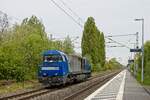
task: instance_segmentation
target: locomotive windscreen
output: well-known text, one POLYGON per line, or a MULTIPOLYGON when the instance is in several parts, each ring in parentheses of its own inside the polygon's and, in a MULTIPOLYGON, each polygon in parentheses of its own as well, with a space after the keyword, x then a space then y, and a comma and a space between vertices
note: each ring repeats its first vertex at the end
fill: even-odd
POLYGON ((62 62, 63 60, 61 55, 46 55, 48 56, 44 56, 43 59, 44 62, 62 62))

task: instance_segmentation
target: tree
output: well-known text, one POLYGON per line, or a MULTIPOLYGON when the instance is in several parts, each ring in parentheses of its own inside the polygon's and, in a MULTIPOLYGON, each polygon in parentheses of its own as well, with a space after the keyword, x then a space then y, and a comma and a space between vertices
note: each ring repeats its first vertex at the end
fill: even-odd
POLYGON ((103 32, 101 32, 100 37, 100 49, 99 47, 100 51, 100 61, 102 68, 105 64, 105 58, 106 60, 105 53, 105 41, 103 32))
POLYGON ((89 17, 86 22, 84 28, 82 39, 82 45, 81 43, 82 51, 82 55, 85 56, 91 56, 88 58, 91 58, 93 64, 97 64, 100 66, 98 67, 103 67, 105 63, 105 45, 104 34, 98 30, 98 29, 95 24, 94 18, 90 17, 89 17))
POLYGON ((150 84, 150 79, 149 81, 150 77, 150 66, 149 68, 150 64, 150 41, 147 41, 144 45, 144 54, 145 52, 144 57, 144 83, 146 84, 150 84))
POLYGON ((67 36, 64 41, 63 44, 63 50, 66 54, 70 54, 74 53, 74 47, 70 37, 68 36, 67 36))
POLYGON ((6 14, 2 12, 0 12, 0 40, 2 40, 4 36, 4 32, 6 32, 9 26, 9 22, 7 14, 6 14))
POLYGON ((32 17, 24 19, 21 24, 17 24, 13 26, 11 30, 8 31, 9 34, 5 34, 7 35, 7 41, 3 41, 1 44, 0 49, 0 80, 13 80, 20 81, 34 79, 38 76, 37 75, 38 66, 41 62, 41 55, 43 51, 48 50, 55 49, 59 50, 63 50, 63 45, 64 47, 64 51, 68 53, 72 53, 73 51, 73 46, 69 37, 66 38, 64 42, 62 41, 56 41, 48 40, 48 38, 46 34, 44 26, 42 23, 36 16, 32 16, 32 17))
POLYGON ((46 33, 44 29, 44 25, 42 23, 37 17, 33 16, 32 17, 28 19, 29 18, 24 19, 21 25, 15 25, 10 33, 8 41, 4 41, 2 44, 0 48, 1 55, 0 56, 0 79, 16 79, 17 81, 21 81, 25 79, 32 79, 36 77, 38 67, 37 67, 40 62, 41 58, 41 52, 47 49, 51 49, 50 42, 46 36, 46 33))
MULTIPOLYGON (((145 84, 149 85, 150 83, 150 79, 149 81, 150 77, 150 66, 149 68, 150 64, 150 41, 147 41, 144 45, 144 84, 145 84)), ((138 59, 135 59, 138 65, 138 71, 137 78, 140 82, 141 78, 141 71, 142 69, 141 68, 142 64, 141 66, 141 61, 142 57, 141 54, 138 54, 136 58, 138 59)))
POLYGON ((94 19, 95 18, 89 17, 86 22, 84 26, 84 29, 83 34, 81 48, 82 46, 82 54, 83 56, 90 55, 92 60, 93 65, 94 64, 98 63, 98 60, 97 57, 98 59, 97 55, 98 51, 97 53, 98 49, 97 51, 97 45, 96 47, 97 43, 96 45, 97 41, 97 37, 96 34, 97 30, 94 19))
POLYGON ((105 68, 109 69, 109 70, 121 68, 123 65, 119 63, 116 59, 117 58, 113 58, 108 61, 106 61, 105 68))

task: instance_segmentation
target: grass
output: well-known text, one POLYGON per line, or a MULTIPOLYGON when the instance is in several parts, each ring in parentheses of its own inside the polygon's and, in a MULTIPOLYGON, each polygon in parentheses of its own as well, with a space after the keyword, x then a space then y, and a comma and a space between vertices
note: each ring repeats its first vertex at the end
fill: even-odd
MULTIPOLYGON (((13 93, 19 91, 25 90, 28 89, 32 89, 39 85, 40 85, 37 80, 32 80, 32 81, 18 82, 13 83, 8 85, 4 85, 0 86, 0 95, 6 94, 9 93, 13 93)), ((92 76, 93 76, 101 74, 108 73, 114 70, 104 70, 106 71, 92 72, 92 76)))
POLYGON ((150 76, 146 75, 145 74, 144 81, 144 85, 149 85, 150 87, 150 76))
POLYGON ((144 82, 142 84, 141 79, 141 72, 139 72, 138 71, 137 76, 136 78, 138 82, 142 85, 150 86, 150 76, 148 75, 144 75, 144 82))
POLYGON ((107 69, 107 70, 98 71, 92 72, 92 76, 96 76, 95 75, 107 73, 118 70, 119 69, 110 69, 112 70, 107 69))
POLYGON ((33 88, 39 84, 37 80, 31 80, 33 81, 19 82, 13 83, 9 85, 1 86, 0 87, 0 95, 9 93, 13 93, 20 90, 31 89, 33 88))

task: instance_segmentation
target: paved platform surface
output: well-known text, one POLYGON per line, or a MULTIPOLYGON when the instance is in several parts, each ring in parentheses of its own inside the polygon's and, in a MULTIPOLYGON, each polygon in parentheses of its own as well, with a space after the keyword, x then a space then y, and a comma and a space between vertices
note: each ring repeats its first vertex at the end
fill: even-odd
POLYGON ((146 91, 150 94, 150 86, 143 86, 146 91))
POLYGON ((150 100, 150 96, 138 82, 132 77, 128 71, 127 70, 126 78, 125 89, 124 93, 123 100, 150 100))
POLYGON ((150 96, 143 88, 130 74, 127 70, 125 70, 121 72, 112 79, 105 84, 101 87, 98 89, 93 93, 86 98, 84 99, 87 100, 150 100, 150 96))

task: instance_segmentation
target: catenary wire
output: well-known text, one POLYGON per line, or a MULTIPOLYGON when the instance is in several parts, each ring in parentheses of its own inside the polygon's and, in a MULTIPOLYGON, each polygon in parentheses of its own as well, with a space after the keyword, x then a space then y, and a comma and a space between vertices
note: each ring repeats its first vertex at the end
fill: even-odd
POLYGON ((56 2, 53 0, 51 0, 54 5, 55 5, 61 10, 72 20, 82 28, 83 28, 83 25, 82 25, 73 17, 64 9, 56 2))

